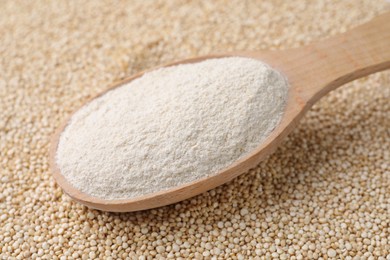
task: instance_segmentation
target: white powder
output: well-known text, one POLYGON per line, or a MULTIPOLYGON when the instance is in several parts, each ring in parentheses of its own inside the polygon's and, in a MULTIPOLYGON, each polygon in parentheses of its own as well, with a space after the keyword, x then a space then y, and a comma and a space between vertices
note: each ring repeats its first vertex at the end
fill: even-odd
POLYGON ((212 59, 197 63, 181 65, 154 70, 131 82, 115 89, 92 101, 74 114, 60 138, 56 158, 60 171, 73 186, 83 192, 96 197, 107 199, 119 199, 130 198, 153 192, 164 190, 214 174, 230 165, 256 148, 269 134, 279 122, 284 111, 288 89, 287 83, 282 75, 265 64, 253 59, 237 57, 212 59))

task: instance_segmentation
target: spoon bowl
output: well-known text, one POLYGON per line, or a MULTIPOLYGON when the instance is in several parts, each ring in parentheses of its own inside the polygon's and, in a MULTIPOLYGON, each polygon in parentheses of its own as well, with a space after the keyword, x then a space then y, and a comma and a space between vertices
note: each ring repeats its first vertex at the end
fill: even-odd
MULTIPOLYGON (((286 78, 289 84, 288 96, 284 114, 280 122, 267 138, 253 151, 249 154, 218 173, 183 185, 138 197, 128 199, 106 200, 88 195, 80 191, 71 185, 61 173, 56 162, 56 154, 60 136, 67 124, 70 117, 58 128, 52 138, 50 152, 50 165, 54 178, 67 195, 75 200, 89 207, 105 211, 120 212, 127 212, 154 208, 170 204, 187 199, 228 182, 234 178, 254 167, 277 148, 281 142, 295 127, 304 114, 313 104, 330 91, 352 80, 383 70, 390 68, 390 12, 378 17, 367 23, 338 36, 300 48, 280 51, 240 52, 205 56, 188 59, 160 66, 153 69, 187 63, 196 63, 207 59, 234 56, 246 57, 256 59, 266 63, 283 74, 286 78)), ((93 98, 103 95, 108 91, 134 80, 150 70, 137 74, 122 81, 93 98)))

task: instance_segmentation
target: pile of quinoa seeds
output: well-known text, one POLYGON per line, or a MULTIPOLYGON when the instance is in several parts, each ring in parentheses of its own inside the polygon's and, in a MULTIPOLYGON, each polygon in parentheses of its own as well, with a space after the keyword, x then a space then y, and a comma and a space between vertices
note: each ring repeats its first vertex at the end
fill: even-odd
POLYGON ((339 33, 367 21, 376 15, 390 9, 388 2, 367 0, 355 1, 194 1, 185 4, 181 1, 87 1, 73 1, 0 1, 0 259, 240 259, 390 259, 390 72, 382 72, 354 82, 329 94, 311 109, 299 125, 275 153, 257 167, 227 184, 196 197, 170 206, 142 212, 115 214, 91 210, 70 200, 54 182, 48 167, 49 136, 67 116, 89 98, 106 89, 110 84, 134 73, 172 60, 220 51, 256 49, 282 49, 298 46, 339 33))

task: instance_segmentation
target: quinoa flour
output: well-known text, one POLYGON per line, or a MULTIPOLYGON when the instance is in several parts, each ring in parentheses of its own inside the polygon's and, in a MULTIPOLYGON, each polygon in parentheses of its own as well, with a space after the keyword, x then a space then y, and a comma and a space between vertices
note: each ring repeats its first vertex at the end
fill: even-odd
POLYGON ((282 75, 265 64, 254 59, 239 57, 212 59, 197 63, 180 65, 158 69, 147 73, 129 83, 109 91, 86 105, 74 114, 60 137, 56 157, 57 164, 61 172, 74 187, 87 194, 104 199, 124 199, 164 190, 214 174, 235 162, 256 148, 278 124, 284 111, 288 89, 288 84, 282 75))

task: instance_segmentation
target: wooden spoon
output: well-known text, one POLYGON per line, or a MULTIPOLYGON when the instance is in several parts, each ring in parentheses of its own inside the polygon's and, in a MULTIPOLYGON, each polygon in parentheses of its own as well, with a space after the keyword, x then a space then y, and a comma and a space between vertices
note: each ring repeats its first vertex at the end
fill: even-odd
MULTIPOLYGON (((135 198, 115 200, 106 200, 94 197, 81 192, 72 186, 61 173, 56 163, 55 157, 60 135, 66 126, 67 122, 60 126, 53 137, 50 152, 50 163, 53 174, 57 182, 67 194, 75 200, 89 207, 106 211, 123 212, 142 210, 163 206, 187 199, 225 183, 254 167, 268 155, 273 152, 287 134, 291 132, 307 110, 318 100, 330 91, 348 82, 375 72, 390 68, 390 13, 386 13, 359 27, 338 36, 300 48, 282 51, 236 52, 220 55, 211 55, 189 59, 165 65, 168 66, 185 63, 193 63, 212 58, 231 56, 243 56, 258 59, 267 63, 284 74, 288 80, 290 86, 286 108, 281 122, 267 138, 264 142, 259 145, 252 153, 216 174, 180 186, 135 198)), ((131 81, 145 73, 145 71, 124 80, 110 89, 115 88, 131 81)))

